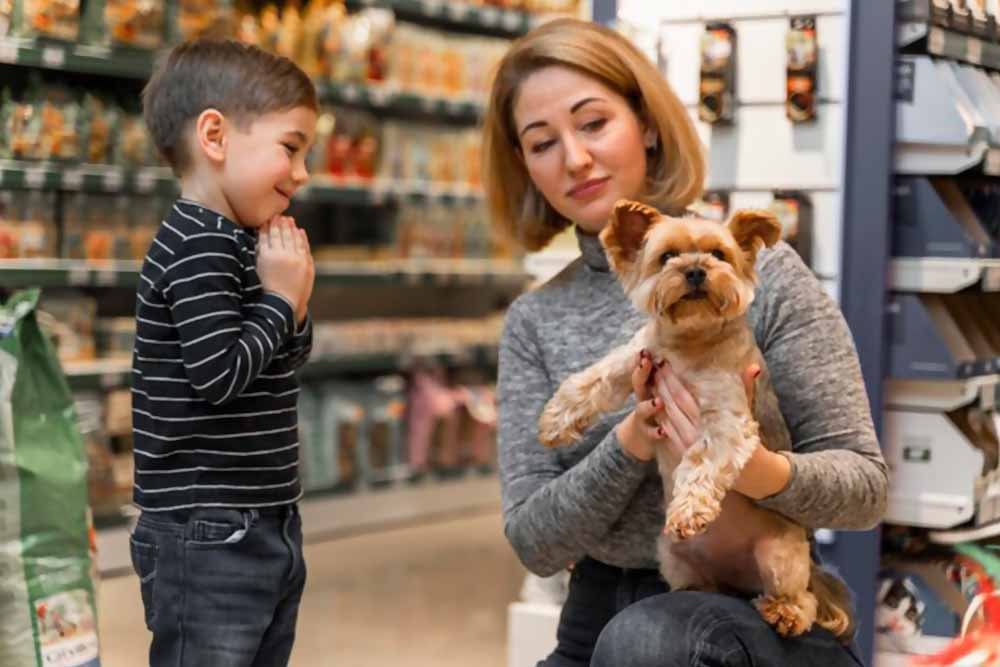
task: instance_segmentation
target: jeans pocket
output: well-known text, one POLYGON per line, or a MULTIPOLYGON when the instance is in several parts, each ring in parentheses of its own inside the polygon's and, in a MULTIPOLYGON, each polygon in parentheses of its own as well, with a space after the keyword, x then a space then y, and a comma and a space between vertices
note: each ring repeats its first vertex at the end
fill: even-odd
POLYGON ((148 629, 152 631, 156 616, 155 597, 158 553, 158 545, 140 541, 131 536, 130 541, 130 553, 133 567, 140 581, 140 592, 145 614, 145 621, 148 629))
POLYGON ((241 511, 235 510, 222 510, 217 512, 201 513, 193 517, 189 522, 187 545, 196 548, 214 548, 238 545, 244 541, 256 520, 256 512, 252 510, 241 511))

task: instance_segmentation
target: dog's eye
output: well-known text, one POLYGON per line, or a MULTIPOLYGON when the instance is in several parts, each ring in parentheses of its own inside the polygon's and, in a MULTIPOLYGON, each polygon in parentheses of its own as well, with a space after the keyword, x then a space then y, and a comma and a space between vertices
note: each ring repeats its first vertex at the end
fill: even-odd
POLYGON ((711 251, 711 255, 715 258, 721 261, 725 261, 726 257, 722 250, 718 249, 711 251))
POLYGON ((661 265, 665 265, 668 261, 679 256, 679 253, 672 251, 668 251, 661 255, 659 260, 661 265))

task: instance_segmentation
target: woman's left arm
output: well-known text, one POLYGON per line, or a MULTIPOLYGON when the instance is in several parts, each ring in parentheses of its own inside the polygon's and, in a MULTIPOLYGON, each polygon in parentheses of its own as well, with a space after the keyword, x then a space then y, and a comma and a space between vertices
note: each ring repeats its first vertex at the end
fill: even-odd
POLYGON ((757 267, 761 283, 757 293, 755 333, 768 367, 770 378, 791 436, 793 451, 780 454, 788 459, 788 482, 779 492, 757 501, 759 505, 776 511, 809 528, 868 529, 880 522, 886 509, 888 486, 887 468, 877 441, 855 347, 842 313, 804 263, 788 245, 783 243, 761 254, 757 267))

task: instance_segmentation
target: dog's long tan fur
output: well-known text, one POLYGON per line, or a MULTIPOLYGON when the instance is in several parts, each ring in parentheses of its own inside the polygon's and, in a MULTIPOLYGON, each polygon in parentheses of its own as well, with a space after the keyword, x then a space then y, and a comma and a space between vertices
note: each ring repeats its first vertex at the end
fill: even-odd
MULTIPOLYGON (((761 440, 758 425, 740 378, 751 363, 767 369, 745 317, 754 295, 756 254, 763 247, 773 245, 780 236, 780 224, 766 211, 738 211, 725 225, 698 218, 672 218, 638 202, 620 201, 601 238, 611 264, 635 306, 650 315, 650 321, 625 345, 610 352, 604 359, 564 381, 539 418, 539 438, 548 446, 565 445, 578 439, 600 414, 621 407, 632 393, 631 378, 641 349, 668 363, 699 400, 702 436, 679 461, 663 446, 656 455, 668 504, 666 526, 658 547, 661 572, 673 590, 688 589, 758 593, 755 604, 762 616, 784 636, 796 636, 810 629, 815 621, 845 641, 853 635, 849 595, 843 584, 811 561, 806 529, 780 514, 761 508, 741 494, 728 492, 761 440)), ((768 383, 757 385, 775 403, 768 383)))

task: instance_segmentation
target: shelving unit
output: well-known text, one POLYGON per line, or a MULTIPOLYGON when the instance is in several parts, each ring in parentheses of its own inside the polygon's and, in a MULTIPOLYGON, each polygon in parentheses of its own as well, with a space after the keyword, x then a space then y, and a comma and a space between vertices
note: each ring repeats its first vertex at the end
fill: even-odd
MULTIPOLYGON (((317 254, 314 311, 328 318, 441 318, 477 320, 507 303, 532 280, 518 259, 436 258, 418 245, 408 258, 393 259, 394 250, 376 251, 386 237, 379 228, 405 207, 426 206, 442 215, 466 216, 483 206, 483 192, 466 184, 319 175, 296 195, 294 204, 310 215, 326 212, 361 220, 376 232, 347 243, 331 231, 327 243, 349 246, 331 250, 327 259, 317 254)), ((435 473, 432 460, 429 471, 416 481, 398 481, 383 487, 361 475, 350 485, 354 491, 308 493, 301 506, 308 540, 404 521, 422 520, 456 512, 499 507, 499 481, 475 462, 458 472, 435 473)), ((174 197, 179 189, 169 168, 0 159, 0 191, 52 191, 58 213, 54 216, 61 240, 66 232, 64 212, 83 193, 89 196, 174 197)), ((318 405, 321 389, 336 382, 354 380, 366 386, 427 367, 473 370, 463 382, 475 383, 494 374, 498 357, 495 342, 461 344, 421 339, 405 349, 376 353, 317 355, 299 373, 318 405)), ((40 70, 50 80, 106 82, 137 92, 163 52, 35 39, 0 37, 0 79, 9 71, 14 81, 40 70)), ((472 129, 483 115, 483 100, 472 93, 424 94, 394 89, 391 84, 344 83, 316 81, 321 104, 368 112, 379 119, 404 120, 417 129, 440 127, 472 129)), ((5 290, 35 286, 92 297, 100 294, 101 318, 125 314, 141 268, 140 262, 120 260, 31 259, 0 259, 0 285, 5 290)), ((347 0, 351 11, 373 6, 393 10, 398 21, 415 23, 444 33, 511 38, 527 32, 536 19, 526 13, 433 0, 347 0)), ((66 368, 72 390, 97 398, 130 385, 131 359, 116 358, 73 364, 66 368)), ((127 533, 114 513, 99 519, 100 568, 107 573, 129 571, 127 533)), ((388 421, 394 429, 400 418, 398 403, 388 421)), ((392 396, 405 407, 407 391, 392 396)), ((365 456, 354 457, 359 467, 365 456)))

